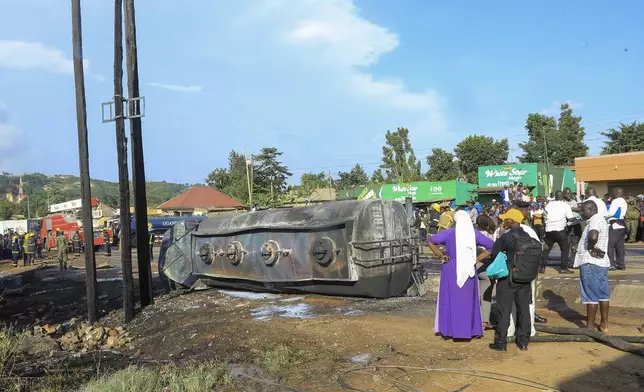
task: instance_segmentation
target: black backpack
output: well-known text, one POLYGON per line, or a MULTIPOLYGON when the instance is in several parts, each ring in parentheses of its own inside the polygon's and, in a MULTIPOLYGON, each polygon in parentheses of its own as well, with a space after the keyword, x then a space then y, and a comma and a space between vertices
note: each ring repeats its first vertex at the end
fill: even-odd
POLYGON ((514 256, 513 263, 510 269, 509 274, 510 282, 517 284, 529 284, 537 278, 542 259, 542 246, 541 242, 531 237, 525 231, 521 234, 516 232, 512 232, 515 242, 513 247, 514 251, 514 256))

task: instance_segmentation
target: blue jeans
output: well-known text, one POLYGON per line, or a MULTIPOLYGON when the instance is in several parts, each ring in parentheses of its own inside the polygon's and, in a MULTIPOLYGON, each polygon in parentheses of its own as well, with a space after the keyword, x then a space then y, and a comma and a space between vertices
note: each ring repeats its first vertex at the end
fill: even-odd
POLYGON ((608 279, 608 267, 602 267, 592 264, 587 263, 580 266, 580 293, 582 304, 597 304, 602 301, 610 301, 610 291, 608 279))

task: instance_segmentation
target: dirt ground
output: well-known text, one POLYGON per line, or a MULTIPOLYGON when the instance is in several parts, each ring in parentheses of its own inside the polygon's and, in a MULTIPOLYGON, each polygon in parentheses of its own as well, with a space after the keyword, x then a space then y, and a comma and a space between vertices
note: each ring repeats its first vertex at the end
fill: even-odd
MULTIPOLYGON (((311 295, 282 295, 213 290, 196 292, 178 291, 164 295, 157 279, 155 283, 155 304, 138 313, 135 320, 124 328, 134 337, 132 345, 117 352, 104 352, 108 357, 101 363, 102 371, 122 368, 131 363, 157 363, 217 360, 232 364, 245 376, 257 376, 271 366, 283 366, 272 371, 270 379, 276 390, 321 391, 366 390, 375 391, 401 390, 412 391, 514 391, 547 390, 547 386, 564 391, 644 391, 644 359, 597 343, 532 343, 528 352, 521 352, 510 344, 507 354, 491 352, 487 346, 491 341, 494 331, 486 331, 485 337, 467 342, 444 340, 433 333, 435 295, 424 298, 397 298, 382 300, 330 297, 311 295), (290 359, 270 363, 267 354, 277 347, 287 347, 290 359)), ((83 270, 72 270, 62 273, 56 268, 39 268, 28 271, 7 271, 2 267, 8 288, 0 315, 2 320, 27 328, 44 323, 60 323, 85 314, 85 291, 83 270)), ((121 286, 116 268, 106 268, 98 272, 102 318, 100 323, 110 327, 122 325, 120 296, 121 286)), ((539 314, 549 319, 549 325, 574 326, 582 317, 577 306, 553 301, 541 304, 539 314)), ((616 308, 612 310, 611 334, 642 336, 642 312, 616 308)), ((49 352, 50 361, 28 357, 14 369, 38 375, 36 368, 55 365, 80 366, 78 356, 49 352)), ((85 353, 93 358, 96 364, 96 353, 85 353)))

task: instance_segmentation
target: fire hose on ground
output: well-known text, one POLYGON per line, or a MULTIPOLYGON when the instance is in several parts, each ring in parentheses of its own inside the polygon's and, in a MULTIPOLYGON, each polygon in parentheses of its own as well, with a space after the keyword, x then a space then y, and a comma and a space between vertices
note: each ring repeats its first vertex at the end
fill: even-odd
POLYGON ((637 343, 644 344, 644 336, 612 336, 596 331, 578 328, 558 327, 551 326, 535 325, 535 331, 552 334, 545 336, 534 336, 530 338, 530 342, 600 342, 619 350, 644 357, 644 347, 638 346, 632 343, 637 343))

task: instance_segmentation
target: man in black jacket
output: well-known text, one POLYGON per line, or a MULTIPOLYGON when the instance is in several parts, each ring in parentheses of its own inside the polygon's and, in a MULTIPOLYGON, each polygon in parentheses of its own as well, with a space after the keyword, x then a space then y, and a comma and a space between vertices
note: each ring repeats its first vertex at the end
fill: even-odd
MULTIPOLYGON (((516 304, 517 315, 515 335, 517 347, 522 351, 526 351, 530 340, 531 328, 530 311, 529 307, 531 299, 531 284, 511 284, 510 277, 498 279, 496 289, 496 299, 500 314, 495 333, 494 343, 489 345, 490 349, 503 352, 507 351, 507 336, 513 302, 516 304)), ((510 209, 507 213, 499 216, 503 221, 503 225, 508 231, 495 242, 492 252, 492 261, 501 251, 506 253, 509 271, 512 267, 517 249, 517 237, 531 238, 520 226, 524 216, 518 209, 510 209)))

